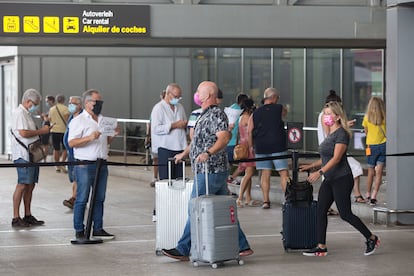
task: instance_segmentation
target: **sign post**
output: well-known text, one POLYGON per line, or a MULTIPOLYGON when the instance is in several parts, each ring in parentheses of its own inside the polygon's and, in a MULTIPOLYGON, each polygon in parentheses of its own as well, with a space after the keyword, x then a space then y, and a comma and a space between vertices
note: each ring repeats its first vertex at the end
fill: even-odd
POLYGON ((288 122, 287 125, 287 136, 288 146, 287 144, 288 149, 292 149, 292 179, 295 184, 298 180, 298 149, 302 149, 303 147, 303 123, 299 122, 288 122))

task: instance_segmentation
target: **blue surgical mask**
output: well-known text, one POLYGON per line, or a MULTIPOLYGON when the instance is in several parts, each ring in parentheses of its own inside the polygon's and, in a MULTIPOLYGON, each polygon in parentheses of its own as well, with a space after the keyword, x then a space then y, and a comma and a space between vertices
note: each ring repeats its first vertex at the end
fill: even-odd
POLYGON ((77 106, 78 105, 70 103, 68 106, 68 111, 72 114, 76 112, 77 106))
POLYGON ((179 103, 180 99, 174 98, 170 100, 170 104, 175 106, 176 105, 179 103))
POLYGON ((27 110, 31 113, 32 113, 36 112, 39 108, 39 105, 34 105, 34 104, 27 110))

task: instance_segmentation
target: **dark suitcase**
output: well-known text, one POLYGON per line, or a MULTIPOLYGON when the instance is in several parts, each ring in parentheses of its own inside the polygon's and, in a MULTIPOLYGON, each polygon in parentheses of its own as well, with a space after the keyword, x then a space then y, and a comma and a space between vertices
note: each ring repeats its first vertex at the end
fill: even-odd
POLYGON ((316 226, 316 221, 317 201, 312 201, 309 206, 297 206, 290 202, 284 203, 282 207, 283 218, 282 239, 284 248, 287 252, 290 249, 310 249, 316 247, 317 243, 316 226))

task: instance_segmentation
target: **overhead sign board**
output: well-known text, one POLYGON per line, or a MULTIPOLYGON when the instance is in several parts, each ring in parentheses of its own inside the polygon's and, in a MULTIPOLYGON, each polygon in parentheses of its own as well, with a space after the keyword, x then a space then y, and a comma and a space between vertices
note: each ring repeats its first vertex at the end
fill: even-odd
POLYGON ((9 36, 68 37, 150 37, 150 6, 146 5, 93 5, 71 4, 42 4, 0 3, 0 36, 9 36))

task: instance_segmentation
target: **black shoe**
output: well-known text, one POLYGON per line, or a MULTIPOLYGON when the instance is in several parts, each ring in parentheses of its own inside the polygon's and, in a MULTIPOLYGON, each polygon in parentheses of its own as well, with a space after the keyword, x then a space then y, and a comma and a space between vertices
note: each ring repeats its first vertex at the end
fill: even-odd
POLYGON ((176 259, 182 261, 189 261, 189 257, 187 256, 182 255, 176 248, 172 248, 174 249, 162 249, 161 251, 165 256, 176 259))
POLYGON ((76 240, 83 240, 85 239, 85 235, 84 231, 79 231, 75 233, 76 240))
POLYGON ((12 219, 12 223, 11 223, 13 228, 23 228, 30 227, 31 225, 23 220, 19 217, 18 218, 14 218, 12 219))
POLYGON ((374 253, 377 247, 379 247, 380 243, 380 240, 378 236, 377 237, 376 235, 374 240, 370 239, 369 238, 366 242, 366 251, 364 253, 365 256, 368 256, 374 253))
POLYGON ((104 240, 108 240, 116 238, 114 237, 116 236, 107 232, 103 229, 99 229, 101 230, 94 230, 93 233, 93 237, 95 238, 99 238, 104 240))
POLYGON ((37 220, 34 216, 30 215, 29 216, 25 216, 23 219, 23 221, 31 225, 39 226, 44 224, 45 222, 41 220, 37 220))
POLYGON ((327 255, 328 253, 328 252, 327 248, 324 248, 316 247, 314 248, 304 252, 303 253, 304 256, 318 256, 322 257, 327 255))

